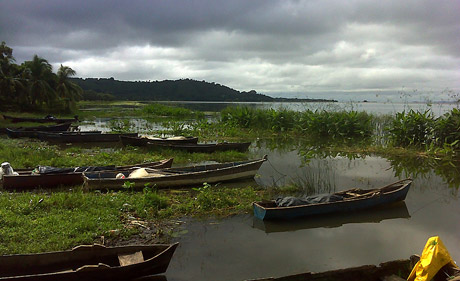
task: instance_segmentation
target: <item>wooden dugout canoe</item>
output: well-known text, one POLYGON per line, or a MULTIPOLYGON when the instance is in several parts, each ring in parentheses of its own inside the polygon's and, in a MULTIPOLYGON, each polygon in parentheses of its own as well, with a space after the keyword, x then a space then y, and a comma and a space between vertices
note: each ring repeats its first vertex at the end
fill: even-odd
POLYGON ((170 188, 194 185, 201 185, 204 183, 213 183, 243 179, 248 178, 253 178, 262 164, 268 159, 265 155, 262 159, 216 164, 192 166, 188 167, 148 170, 150 176, 139 178, 129 178, 129 173, 123 172, 125 179, 116 178, 117 173, 109 171, 105 172, 96 172, 84 173, 85 185, 88 189, 99 189, 103 188, 110 189, 122 189, 123 184, 128 181, 134 184, 134 189, 142 189, 147 183, 150 186, 158 188, 170 188))
POLYGON ((52 133, 47 134, 40 135, 40 139, 46 141, 53 143, 81 143, 104 142, 116 142, 120 141, 120 136, 129 136, 136 137, 139 135, 136 133, 124 133, 120 134, 116 133, 110 134, 112 133, 90 134, 68 134, 52 133))
POLYGON ((369 190, 355 189, 347 190, 335 193, 333 195, 343 196, 343 200, 332 202, 318 203, 305 205, 282 207, 278 207, 274 201, 264 202, 253 202, 254 216, 260 219, 290 219, 300 217, 319 215, 325 214, 338 213, 361 210, 384 205, 393 203, 404 200, 407 194, 412 181, 411 179, 404 179, 383 187, 369 190))
POLYGON ((47 126, 27 127, 13 128, 7 128, 5 129, 8 136, 12 138, 26 137, 30 137, 34 138, 38 137, 38 133, 41 132, 59 132, 66 131, 70 128, 71 124, 72 123, 66 123, 62 124, 47 126))
POLYGON ((17 117, 10 116, 6 115, 2 115, 5 120, 9 120, 13 123, 27 122, 42 123, 68 123, 75 122, 79 121, 76 115, 75 118, 57 118, 51 117, 37 118, 17 117))
POLYGON ((381 281, 384 277, 393 275, 402 276, 402 278, 407 278, 411 270, 415 263, 419 258, 414 255, 411 259, 403 260, 396 260, 380 263, 378 266, 374 265, 365 265, 361 266, 315 273, 309 272, 297 274, 274 278, 272 277, 247 280, 245 281, 381 281))
POLYGON ((238 151, 243 152, 247 151, 252 142, 235 143, 231 143, 223 142, 225 143, 207 144, 180 144, 158 143, 148 142, 145 146, 152 148, 170 149, 177 150, 183 150, 189 152, 195 152, 210 153, 218 151, 223 151, 234 150, 238 151))
POLYGON ((140 137, 120 136, 120 139, 123 145, 140 146, 147 146, 147 142, 156 143, 177 144, 182 144, 187 143, 196 144, 199 138, 190 136, 182 138, 154 138, 140 137))
POLYGON ((49 138, 53 138, 57 133, 61 136, 86 136, 90 135, 93 136, 96 134, 102 134, 102 131, 66 131, 54 132, 38 131, 36 134, 37 138, 43 141, 48 141, 49 138))
MULTIPOLYGON (((36 188, 52 188, 62 186, 80 185, 84 183, 82 172, 53 173, 41 174, 36 174, 32 175, 32 170, 24 169, 14 170, 20 174, 18 175, 3 175, 3 188, 9 190, 14 190, 18 191, 36 188)), ((105 168, 114 170, 118 173, 120 171, 131 171, 135 169, 143 167, 152 168, 170 168, 173 162, 173 158, 172 158, 159 161, 125 166, 119 166, 105 167, 105 168)))
POLYGON ((130 280, 141 277, 163 273, 166 271, 172 257, 179 243, 173 244, 164 244, 133 246, 109 247, 105 247, 101 245, 85 246, 80 246, 68 251, 33 254, 0 256, 0 280, 13 280, 17 281, 28 280, 48 281, 61 280, 77 281, 86 280, 90 281, 103 280, 130 280))
POLYGON ((334 213, 317 216, 302 217, 288 220, 264 220, 254 217, 253 220, 253 227, 261 230, 267 233, 272 233, 294 231, 306 229, 321 228, 333 228, 342 226, 346 224, 369 223, 378 223, 384 220, 388 220, 402 218, 410 218, 410 214, 404 201, 396 202, 396 203, 374 208, 367 209, 364 211, 360 211, 341 213, 334 213))

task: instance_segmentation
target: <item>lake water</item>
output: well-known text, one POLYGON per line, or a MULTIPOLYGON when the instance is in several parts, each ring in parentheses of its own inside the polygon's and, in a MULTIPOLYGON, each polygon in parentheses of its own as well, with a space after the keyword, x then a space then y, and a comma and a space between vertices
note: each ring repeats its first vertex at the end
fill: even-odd
POLYGON ((378 102, 336 102, 332 103, 326 102, 274 102, 270 103, 262 102, 161 102, 166 104, 177 105, 194 110, 207 111, 219 111, 229 106, 246 106, 255 108, 266 109, 272 108, 275 109, 287 109, 297 111, 303 111, 308 109, 313 110, 319 109, 320 110, 351 110, 364 111, 376 114, 393 114, 397 112, 412 110, 423 112, 427 110, 431 110, 435 116, 440 116, 457 106, 457 104, 451 103, 435 103, 431 104, 423 103, 416 103, 412 102, 408 103, 378 102))
MULTIPOLYGON (((404 203, 370 211, 341 215, 302 219, 285 222, 264 222, 253 218, 252 214, 237 216, 222 220, 189 220, 181 227, 188 231, 179 238, 180 245, 175 254, 166 275, 169 281, 202 280, 240 280, 273 276, 275 277, 310 271, 317 272, 366 264, 377 264, 385 261, 408 258, 413 254, 420 254, 428 238, 437 235, 443 240, 453 258, 460 262, 460 207, 458 188, 451 187, 442 176, 438 176, 434 171, 425 169, 423 173, 406 175, 413 177, 414 181, 404 203)), ((313 159, 305 165, 295 151, 262 151, 255 152, 258 156, 267 153, 269 161, 263 164, 256 179, 257 183, 264 186, 286 183, 301 178, 325 183, 326 188, 317 192, 345 190, 354 187, 365 188, 380 187, 402 178, 387 159, 378 157, 371 157, 352 159, 341 157, 313 159)))
MULTIPOLYGON (((256 184, 264 187, 277 186, 294 183, 301 186, 314 186, 301 192, 307 194, 333 192, 356 187, 366 189, 379 187, 410 176, 414 181, 404 203, 364 212, 295 220, 284 222, 264 222, 253 218, 252 213, 224 219, 191 220, 187 217, 177 231, 183 235, 173 240, 180 242, 166 275, 169 281, 202 280, 241 280, 272 276, 276 277, 310 271, 317 272, 366 264, 373 264, 396 259, 407 259, 413 254, 420 254, 428 238, 437 235, 442 239, 454 260, 460 261, 460 204, 459 200, 460 170, 458 163, 440 164, 423 158, 411 159, 394 157, 390 159, 374 156, 352 155, 304 159, 298 148, 286 144, 278 148, 268 149, 269 145, 263 143, 257 146, 253 145, 250 150, 251 157, 258 158, 268 154, 268 161, 263 164, 255 181, 243 182, 239 184, 256 184)), ((286 108, 296 110, 323 108, 330 110, 346 107, 378 114, 390 114, 410 109, 425 111, 426 104, 344 103, 328 104, 274 103, 248 103, 247 105, 262 108, 286 108)), ((188 108, 211 111, 237 103, 184 103, 188 108)), ((452 104, 431 105, 432 112, 438 116, 454 108, 452 104)), ((102 119, 95 122, 95 128, 105 130, 107 121, 102 119)), ((136 130, 143 131, 147 125, 141 119, 136 130)))

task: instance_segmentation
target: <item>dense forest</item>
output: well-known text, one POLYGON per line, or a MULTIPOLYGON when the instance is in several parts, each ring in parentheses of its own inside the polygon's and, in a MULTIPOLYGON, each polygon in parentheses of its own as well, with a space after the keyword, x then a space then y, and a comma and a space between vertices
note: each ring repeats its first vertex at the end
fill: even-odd
POLYGON ((332 101, 324 100, 274 98, 260 94, 253 90, 246 92, 240 92, 220 84, 188 79, 157 81, 139 81, 135 82, 127 81, 119 81, 112 78, 71 78, 77 74, 72 68, 61 65, 54 74, 52 65, 45 59, 35 54, 31 61, 26 61, 19 65, 15 63, 12 49, 3 41, 0 45, 0 111, 40 111, 68 113, 74 110, 78 100, 138 100, 161 101, 219 101, 246 102, 301 101, 332 101))
POLYGON ((253 90, 246 92, 240 92, 223 85, 202 81, 198 81, 190 79, 155 81, 139 81, 135 82, 127 81, 119 81, 112 78, 89 78, 85 79, 77 78, 72 78, 71 81, 77 84, 86 91, 92 91, 100 93, 109 93, 114 96, 118 100, 130 100, 185 101, 215 101, 252 102, 257 101, 262 102, 285 101, 327 101, 325 100, 299 99, 274 98, 260 94, 253 90))

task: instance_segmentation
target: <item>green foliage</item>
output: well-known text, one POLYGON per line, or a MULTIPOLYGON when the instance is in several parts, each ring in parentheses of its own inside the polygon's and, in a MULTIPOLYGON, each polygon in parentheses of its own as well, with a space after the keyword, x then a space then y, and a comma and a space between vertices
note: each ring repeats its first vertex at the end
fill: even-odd
POLYGON ((430 110, 422 112, 411 110, 407 112, 404 111, 396 114, 396 116, 388 130, 390 133, 389 137, 392 144, 396 146, 416 146, 427 145, 432 141, 435 122, 435 118, 430 110))
POLYGON ((186 117, 191 118, 201 118, 205 115, 201 112, 196 112, 182 107, 170 106, 157 103, 153 103, 155 104, 150 104, 142 108, 142 111, 145 115, 159 117, 157 116, 164 117, 175 117, 182 118, 186 117))
POLYGON ((81 88, 75 84, 69 81, 70 76, 75 75, 75 71, 68 67, 61 65, 56 75, 53 73, 51 64, 44 58, 34 55, 31 61, 26 61, 20 65, 13 64, 14 58, 12 55, 12 49, 6 46, 4 41, 0 46, 0 90, 2 94, 0 98, 0 110, 42 111, 51 112, 59 112, 68 113, 75 108, 75 102, 80 96, 81 88))
POLYGON ((126 181, 125 181, 122 186, 124 189, 132 191, 134 190, 135 184, 134 182, 126 181))
POLYGON ((460 111, 457 107, 451 110, 453 111, 447 113, 441 117, 437 119, 434 129, 434 135, 436 142, 438 146, 451 147, 458 150, 460 147, 459 140, 460 142, 460 111))
POLYGON ((107 125, 109 128, 111 132, 118 133, 127 133, 134 132, 135 130, 135 126, 131 121, 130 119, 113 119, 108 121, 107 125))
POLYGON ((372 124, 372 116, 365 112, 351 111, 341 111, 337 112, 333 111, 319 110, 315 111, 307 110, 303 112, 299 112, 283 109, 278 110, 270 109, 265 110, 246 107, 228 107, 221 112, 221 122, 228 125, 243 128, 248 128, 267 129, 277 133, 298 130, 309 136, 318 138, 341 139, 364 138, 371 136, 373 131, 372 124))
MULTIPOLYGON (((1 254, 35 252, 68 249, 79 244, 93 243, 101 235, 107 235, 111 229, 123 229, 122 225, 117 214, 123 203, 110 200, 109 195, 86 194, 80 191, 72 191, 70 192, 59 192, 51 194, 39 193, 19 193, 15 194, 5 193, 0 193, 0 203, 2 207, 0 211, 0 219, 2 223, 0 230, 0 250, 1 254)), ((126 230, 122 234, 129 234, 126 230)))
POLYGON ((388 129, 390 142, 396 146, 408 147, 409 146, 424 147, 427 152, 436 154, 453 155, 460 149, 460 110, 456 108, 436 119, 429 110, 424 112, 416 112, 412 110, 408 112, 397 113, 396 116, 388 129))
POLYGON ((359 138, 365 138, 371 136, 373 132, 372 121, 373 116, 365 112, 351 111, 328 111, 324 110, 318 111, 312 111, 308 110, 301 114, 298 127, 303 131, 316 137, 321 139, 328 138, 333 140, 337 140, 359 138))
POLYGON ((71 80, 85 90, 92 90, 100 92, 109 93, 113 95, 119 100, 147 100, 166 101, 170 100, 187 101, 230 101, 234 102, 239 101, 275 101, 275 99, 264 95, 258 94, 254 91, 246 92, 242 93, 238 91, 225 86, 213 83, 188 79, 157 81, 139 81, 135 82, 127 81, 119 81, 112 78, 89 78, 85 79, 75 78, 71 80))
POLYGON ((114 101, 116 97, 109 93, 100 93, 93 90, 86 90, 82 92, 82 100, 89 101, 114 101))
POLYGON ((2 226, 0 230, 0 254, 7 254, 51 251, 68 249, 80 244, 90 244, 101 241, 103 235, 106 240, 115 239, 125 239, 141 230, 130 222, 142 220, 159 223, 164 219, 179 218, 186 215, 197 216, 209 215, 210 213, 227 215, 233 213, 250 211, 251 202, 261 199, 258 194, 252 187, 240 188, 223 188, 205 187, 198 191, 159 191, 147 187, 141 192, 110 192, 106 193, 94 192, 87 193, 77 189, 69 191, 48 193, 39 191, 20 193, 12 193, 0 192, 0 222, 2 226))

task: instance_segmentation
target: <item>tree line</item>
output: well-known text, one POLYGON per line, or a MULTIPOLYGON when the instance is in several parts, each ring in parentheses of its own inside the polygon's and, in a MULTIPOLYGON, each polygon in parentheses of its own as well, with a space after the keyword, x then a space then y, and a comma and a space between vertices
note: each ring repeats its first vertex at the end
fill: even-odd
POLYGON ((56 73, 53 73, 52 65, 45 59, 35 54, 31 61, 26 61, 19 65, 15 63, 13 55, 13 49, 7 46, 3 41, 0 46, 0 110, 5 111, 43 111, 69 113, 75 108, 76 101, 82 98, 83 90, 76 84, 68 79, 77 73, 71 68, 61 64, 56 73))

